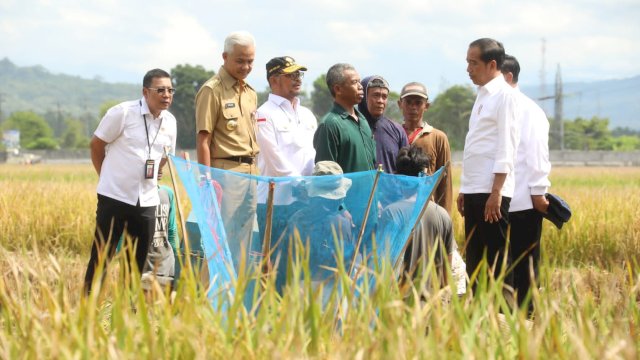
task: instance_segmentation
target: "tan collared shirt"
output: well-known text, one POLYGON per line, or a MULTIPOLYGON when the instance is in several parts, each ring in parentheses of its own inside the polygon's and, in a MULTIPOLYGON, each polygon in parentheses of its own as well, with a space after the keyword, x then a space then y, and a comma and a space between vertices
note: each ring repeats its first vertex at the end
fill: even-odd
POLYGON ((429 171, 434 172, 446 165, 445 173, 437 188, 434 190, 433 197, 436 203, 441 206, 451 215, 453 201, 451 167, 451 153, 447 135, 442 131, 435 128, 423 122, 423 127, 416 130, 412 133, 410 143, 419 147, 429 156, 430 162, 429 171))
POLYGON ((224 68, 220 67, 219 71, 201 87, 196 96, 195 103, 196 128, 197 132, 204 131, 211 133, 210 154, 212 165, 214 159, 225 158, 235 156, 256 156, 259 151, 256 136, 255 112, 257 108, 257 96, 255 91, 247 84, 232 77, 224 68))

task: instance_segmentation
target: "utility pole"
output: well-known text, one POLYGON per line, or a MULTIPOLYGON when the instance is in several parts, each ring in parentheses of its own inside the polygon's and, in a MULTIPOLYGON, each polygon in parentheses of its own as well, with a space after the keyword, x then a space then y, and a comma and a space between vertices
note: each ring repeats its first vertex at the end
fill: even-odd
MULTIPOLYGON (((539 97, 542 98, 546 97, 546 76, 545 65, 546 43, 546 39, 542 37, 541 42, 541 65, 540 69, 539 78, 540 82, 539 97)), ((546 114, 546 108, 542 107, 543 110, 546 114)))
POLYGON ((564 143, 565 143, 564 136, 563 108, 563 92, 561 74, 560 66, 558 63, 557 68, 555 87, 555 102, 554 106, 555 108, 554 113, 554 117, 557 124, 559 124, 560 150, 565 150, 564 143))
POLYGON ((550 136, 554 139, 553 146, 559 146, 560 150, 564 150, 565 141, 564 136, 563 107, 563 99, 565 95, 563 92, 560 64, 558 63, 555 81, 555 91, 554 95, 546 96, 538 98, 539 101, 554 99, 554 115, 552 124, 550 131, 550 136))

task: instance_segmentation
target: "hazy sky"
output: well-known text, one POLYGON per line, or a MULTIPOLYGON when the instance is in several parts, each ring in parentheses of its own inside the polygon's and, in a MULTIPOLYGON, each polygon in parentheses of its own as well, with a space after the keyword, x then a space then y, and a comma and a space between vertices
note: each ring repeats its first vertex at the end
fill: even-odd
POLYGON ((306 79, 307 86, 336 62, 351 62, 363 77, 375 73, 386 77, 397 92, 408 81, 421 81, 435 93, 453 84, 471 84, 466 72, 465 57, 468 43, 480 37, 493 37, 503 42, 507 51, 519 58, 522 66, 521 85, 539 85, 542 62, 542 38, 546 39, 545 79, 548 84, 553 82, 557 65, 561 64, 564 81, 583 81, 630 77, 640 74, 640 0, 586 1, 564 1, 392 0, 385 1, 369 0, 262 0, 129 1, 117 0, 80 1, 64 0, 0 0, 0 58, 7 57, 19 66, 43 65, 51 71, 90 78, 99 77, 107 81, 140 83, 145 70, 156 67, 168 70, 178 64, 199 64, 216 71, 222 63, 222 45, 227 33, 236 30, 249 30, 256 37, 257 51, 254 69, 248 80, 258 91, 267 87, 264 65, 271 57, 289 55, 309 68, 306 79))

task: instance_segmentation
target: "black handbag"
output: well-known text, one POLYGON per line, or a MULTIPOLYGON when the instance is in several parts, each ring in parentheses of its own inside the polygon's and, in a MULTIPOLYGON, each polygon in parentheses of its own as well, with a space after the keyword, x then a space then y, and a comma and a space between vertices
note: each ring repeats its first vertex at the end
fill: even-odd
POLYGON ((572 214, 570 207, 566 201, 557 195, 549 193, 546 193, 545 196, 549 203, 548 209, 546 214, 543 214, 544 218, 550 221, 559 229, 570 219, 572 214))

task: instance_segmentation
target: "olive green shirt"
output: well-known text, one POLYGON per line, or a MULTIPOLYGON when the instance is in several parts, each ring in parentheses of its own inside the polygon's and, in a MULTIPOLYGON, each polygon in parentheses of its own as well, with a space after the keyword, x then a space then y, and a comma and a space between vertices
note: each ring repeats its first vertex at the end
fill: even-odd
POLYGON ((326 160, 334 161, 342 167, 344 173, 348 173, 362 171, 366 171, 375 169, 375 144, 372 132, 365 117, 355 108, 355 112, 359 120, 357 121, 341 106, 334 102, 333 108, 323 118, 315 133, 313 142, 316 153, 315 162, 326 160))

